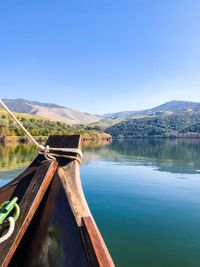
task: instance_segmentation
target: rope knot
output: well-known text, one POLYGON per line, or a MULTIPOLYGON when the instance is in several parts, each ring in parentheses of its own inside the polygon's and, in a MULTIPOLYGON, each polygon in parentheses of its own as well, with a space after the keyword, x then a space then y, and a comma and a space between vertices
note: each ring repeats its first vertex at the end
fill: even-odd
POLYGON ((44 148, 44 153, 49 153, 50 151, 50 146, 48 145, 47 144, 44 148))

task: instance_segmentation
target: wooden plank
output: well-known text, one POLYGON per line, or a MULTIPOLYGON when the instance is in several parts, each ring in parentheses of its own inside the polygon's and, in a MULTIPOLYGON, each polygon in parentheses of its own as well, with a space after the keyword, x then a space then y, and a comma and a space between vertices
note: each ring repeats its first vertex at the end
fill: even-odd
MULTIPOLYGON (((18 187, 22 188, 22 186, 25 187, 24 185, 28 186, 35 172, 39 166, 40 165, 36 166, 36 165, 34 166, 30 166, 21 174, 16 178, 2 187, 0 189, 0 203, 2 203, 12 197, 13 193, 16 189, 18 187)), ((22 189, 19 197, 23 196, 24 193, 22 189)))
MULTIPOLYGON (((53 237, 48 235, 49 229, 54 229, 55 223, 59 226, 53 238, 58 241, 58 246, 64 244, 60 247, 65 248, 63 259, 71 267, 80 266, 105 267, 111 267, 115 266, 100 233, 93 219, 84 196, 81 184, 78 161, 61 157, 57 157, 59 168, 56 163, 43 162, 44 156, 38 156, 25 173, 28 174, 19 177, 12 183, 0 191, 0 199, 4 200, 19 195, 22 212, 20 218, 17 223, 15 231, 9 240, 1 245, 0 262, 0 266, 7 267, 13 256, 12 266, 19 267, 31 267, 35 266, 33 262, 37 262, 37 255, 43 255, 42 247, 46 249, 46 238, 53 237), (45 198, 43 199, 45 192, 51 181, 57 168, 57 171, 45 198), (34 244, 38 244, 32 248, 31 240, 35 240, 34 244), (41 203, 41 205, 35 217, 34 214, 41 203), (15 259, 19 259, 20 262, 18 266, 15 259), (27 247, 29 252, 27 257, 26 249, 27 247), (32 227, 30 223, 34 217, 32 227), (20 255, 26 255, 20 259, 20 255), (59 231, 63 234, 58 235, 59 231), (30 225, 29 230, 26 229, 30 225), (15 256, 13 257, 15 251, 15 256)), ((47 143, 50 147, 67 148, 81 148, 81 143, 82 139, 79 135, 71 136, 50 136, 47 143)), ((58 151, 55 154, 71 154, 58 151)))
MULTIPOLYGON (((79 163, 75 160, 68 160, 64 159, 59 161, 58 174, 62 182, 63 188, 65 192, 72 211, 76 220, 77 224, 80 228, 82 234, 83 240, 89 261, 92 267, 98 266, 103 267, 111 267, 115 266, 103 239, 97 227, 89 209, 87 202, 86 202, 81 183, 79 167, 79 163)), ((48 141, 47 144, 53 147, 76 148, 81 148, 82 140, 80 136, 63 136, 61 140, 58 136, 51 136, 48 141)))
POLYGON ((83 222, 82 231, 84 240, 89 259, 92 267, 114 267, 115 265, 113 261, 105 243, 98 229, 94 220, 91 216, 87 216, 82 218, 82 224, 83 222))
MULTIPOLYGON (((48 139, 46 145, 48 145, 53 148, 76 148, 81 149, 82 141, 82 137, 79 135, 62 135, 64 136, 58 135, 50 135, 48 139)), ((64 152, 60 152, 62 155, 63 153, 64 152)), ((56 152, 56 153, 60 153, 58 152, 60 151, 56 152)), ((69 153, 68 153, 66 154, 71 154, 69 153)))
MULTIPOLYGON (((76 191, 80 181, 79 170, 80 164, 75 160, 59 157, 57 157, 59 164, 58 168, 42 202, 34 217, 32 222, 27 230, 25 235, 13 258, 10 266, 24 267, 47 266, 56 266, 83 267, 89 267, 90 265, 86 253, 81 234, 81 231, 74 216, 76 214, 82 213, 82 196, 80 199, 81 203, 77 201, 78 195, 77 197, 78 192, 82 195, 80 190, 76 191), (76 201, 72 201, 75 197, 76 201)), ((51 147, 74 148, 81 148, 81 137, 77 135, 73 136, 51 136, 46 143, 51 147)), ((64 154, 57 150, 56 154, 64 154)), ((65 154, 70 154, 69 152, 65 154)))
POLYGON ((32 221, 27 230, 25 235, 18 248, 9 266, 10 267, 32 267, 41 266, 56 267, 54 266, 63 267, 91 267, 88 262, 79 227, 77 225, 64 191, 57 171, 56 172, 53 179, 32 221))
MULTIPOLYGON (((91 214, 83 192, 80 176, 80 165, 77 160, 67 159, 62 157, 57 159, 59 163, 58 174, 62 183, 65 192, 72 211, 76 220, 78 226, 81 226, 81 221, 82 217, 90 216, 91 214)), ((82 139, 80 135, 71 135, 67 136, 50 136, 46 144, 51 147, 74 148, 81 149, 82 139)), ((70 154, 68 151, 66 154, 70 154)))
MULTIPOLYGON (((5 242, 1 244, 0 265, 2 267, 7 267, 21 240, 36 211, 49 185, 52 179, 57 168, 57 162, 47 161, 39 166, 35 173, 33 178, 28 186, 28 187, 19 204, 21 210, 21 214, 16 224, 14 232, 10 238, 10 239, 5 242)), ((15 194, 15 192, 12 193, 15 194)))

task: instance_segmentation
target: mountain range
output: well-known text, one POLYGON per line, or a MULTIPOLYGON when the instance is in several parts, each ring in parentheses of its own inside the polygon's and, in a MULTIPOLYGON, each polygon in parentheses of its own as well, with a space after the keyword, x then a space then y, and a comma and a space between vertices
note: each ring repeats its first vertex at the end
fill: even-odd
POLYGON ((8 106, 11 111, 21 113, 25 113, 35 115, 46 118, 53 121, 60 121, 70 125, 75 124, 88 124, 96 122, 100 120, 100 118, 94 115, 93 115, 68 108, 54 104, 45 103, 33 101, 26 100, 24 99, 3 99, 4 103, 8 106))
POLYGON ((155 115, 166 115, 174 113, 189 111, 200 111, 200 104, 199 102, 183 101, 170 101, 155 107, 148 109, 137 111, 124 111, 115 113, 111 113, 103 114, 102 117, 104 119, 114 119, 124 117, 122 118, 146 116, 155 115))
POLYGON ((171 101, 149 109, 138 111, 125 111, 114 113, 109 113, 101 115, 94 115, 78 111, 54 104, 50 104, 22 99, 4 99, 5 104, 14 112, 31 114, 46 118, 50 120, 60 121, 70 125, 79 124, 88 124, 95 129, 103 131, 110 134, 114 137, 120 137, 118 136, 128 137, 169 136, 181 136, 194 134, 198 133, 200 135, 200 102, 182 101, 171 101))
POLYGON ((200 103, 196 102, 182 101, 170 101, 159 106, 146 110, 135 112, 126 112, 116 113, 108 116, 108 118, 98 122, 99 126, 101 125, 105 132, 110 134, 115 138, 124 138, 147 137, 200 137, 200 103))

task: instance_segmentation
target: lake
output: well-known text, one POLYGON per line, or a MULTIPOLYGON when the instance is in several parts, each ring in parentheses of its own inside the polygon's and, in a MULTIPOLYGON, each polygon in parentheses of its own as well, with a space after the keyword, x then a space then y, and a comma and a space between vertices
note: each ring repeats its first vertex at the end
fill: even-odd
MULTIPOLYGON (((81 171, 82 183, 87 200, 99 228, 107 244, 117 266, 124 267, 200 267, 200 233, 199 229, 200 223, 200 139, 183 139, 149 139, 115 140, 110 144, 102 144, 86 143, 84 147, 84 157, 81 171)), ((20 144, 4 147, 0 145, 0 185, 4 184, 23 171, 36 155, 37 151, 34 147, 20 144)))

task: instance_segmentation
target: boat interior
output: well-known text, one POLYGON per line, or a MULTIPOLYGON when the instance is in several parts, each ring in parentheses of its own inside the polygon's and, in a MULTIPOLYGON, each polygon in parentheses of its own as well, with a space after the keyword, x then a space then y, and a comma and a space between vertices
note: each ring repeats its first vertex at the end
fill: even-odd
MULTIPOLYGON (((80 157, 71 152, 63 152, 59 148, 74 148, 81 149, 82 139, 80 135, 70 135, 66 136, 50 136, 46 145, 59 149, 55 152, 55 158, 40 152, 36 158, 22 174, 0 189, 0 203, 18 196, 18 203, 20 207, 21 213, 19 218, 16 222, 15 229, 11 237, 1 244, 0 257, 0 266, 21 267, 84 267, 95 266, 107 267, 114 266, 112 259, 88 206, 82 189, 80 175, 80 157)), ((3 235, 3 229, 0 234, 3 235)))

